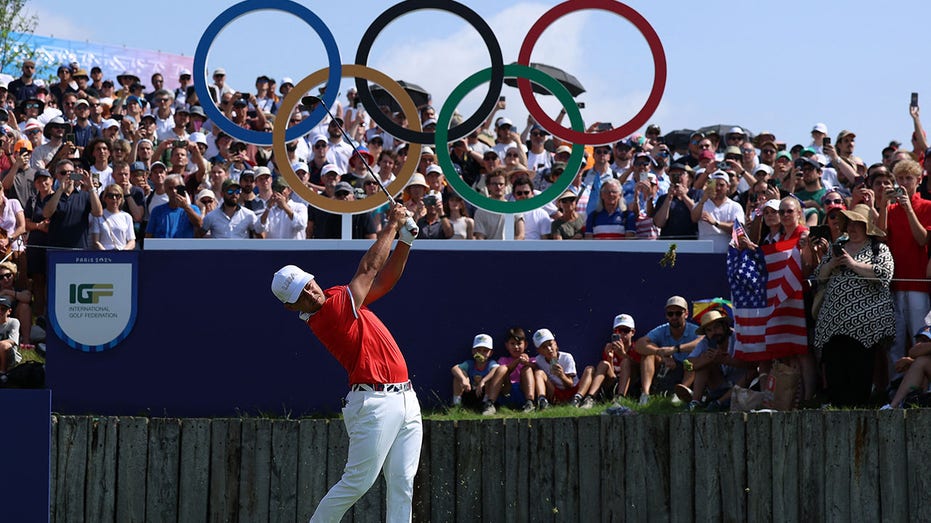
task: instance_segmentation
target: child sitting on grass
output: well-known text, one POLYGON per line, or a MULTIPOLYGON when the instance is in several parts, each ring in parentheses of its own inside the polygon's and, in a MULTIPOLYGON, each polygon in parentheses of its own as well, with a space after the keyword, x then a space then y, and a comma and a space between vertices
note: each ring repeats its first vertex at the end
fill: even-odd
POLYGON ((472 353, 472 358, 452 367, 451 371, 453 376, 453 406, 465 406, 473 408, 481 407, 481 415, 492 415, 496 413, 494 402, 485 391, 495 374, 493 370, 498 367, 498 363, 491 358, 493 350, 493 344, 491 336, 484 334, 477 334, 473 340, 472 353))

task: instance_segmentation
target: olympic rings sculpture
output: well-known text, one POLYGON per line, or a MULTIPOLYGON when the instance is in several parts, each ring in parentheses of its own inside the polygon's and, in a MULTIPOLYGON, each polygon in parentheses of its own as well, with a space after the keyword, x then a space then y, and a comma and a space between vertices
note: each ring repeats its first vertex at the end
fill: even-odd
MULTIPOLYGON (((566 172, 576 172, 581 165, 584 145, 596 145, 616 142, 643 126, 656 110, 664 92, 666 80, 666 58, 660 39, 648 21, 632 8, 616 0, 568 0, 551 8, 535 22, 522 43, 516 65, 505 66, 499 43, 492 30, 480 15, 463 4, 452 0, 406 0, 392 6, 378 16, 364 33, 356 53, 356 64, 342 64, 335 38, 320 18, 307 8, 290 0, 245 0, 226 9, 207 27, 198 44, 194 58, 194 86, 206 114, 223 132, 240 141, 265 146, 272 145, 276 157, 285 157, 285 143, 305 135, 326 116, 326 109, 337 99, 340 80, 343 76, 355 76, 358 93, 364 108, 383 131, 411 144, 408 156, 397 178, 388 188, 392 194, 398 194, 416 170, 422 144, 433 144, 436 148, 438 161, 448 181, 463 198, 477 207, 500 213, 524 212, 540 207, 558 197, 572 181, 573 176, 565 176, 541 194, 527 200, 512 202, 491 200, 468 186, 453 167, 446 144, 465 136, 480 126, 494 108, 506 77, 516 77, 521 97, 529 112, 543 128, 558 138, 574 144, 566 172), (273 132, 261 132, 242 128, 227 118, 212 101, 207 81, 207 59, 211 45, 222 30, 237 18, 258 10, 276 10, 294 15, 309 25, 323 41, 329 66, 310 74, 295 86, 282 102, 279 111, 290 112, 297 104, 301 94, 326 80, 322 103, 296 127, 275 126, 273 132), (581 9, 597 9, 611 12, 631 22, 647 40, 654 62, 654 83, 644 107, 629 121, 610 131, 586 134, 581 116, 569 92, 557 80, 529 66, 532 50, 544 30, 558 19, 581 9), (397 17, 422 9, 446 11, 463 19, 479 33, 489 51, 492 66, 469 77, 456 87, 441 108, 435 133, 422 132, 418 110, 404 89, 391 78, 366 66, 373 43, 380 32, 397 17), (572 128, 565 128, 546 115, 531 92, 531 82, 545 86, 566 108, 572 128), (368 81, 379 84, 398 101, 409 123, 409 127, 401 127, 381 112, 371 93, 368 81), (447 127, 457 103, 477 86, 486 81, 489 90, 474 114, 452 129, 447 127)), ((315 207, 338 213, 359 213, 374 210, 388 201, 381 192, 356 201, 338 201, 318 195, 301 183, 289 165, 283 164, 278 168, 297 193, 315 207)))

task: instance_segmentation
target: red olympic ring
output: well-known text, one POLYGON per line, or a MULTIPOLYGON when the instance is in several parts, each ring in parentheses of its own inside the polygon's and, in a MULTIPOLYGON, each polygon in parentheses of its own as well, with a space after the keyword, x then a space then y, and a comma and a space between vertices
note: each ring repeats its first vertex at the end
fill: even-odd
POLYGON ((585 133, 563 127, 548 116, 538 104, 533 94, 530 81, 525 78, 518 78, 517 82, 522 99, 530 114, 542 127, 561 139, 575 144, 596 145, 614 143, 628 136, 644 125, 657 109, 664 91, 667 75, 667 64, 664 50, 658 35, 646 19, 632 8, 623 3, 612 0, 569 0, 555 6, 540 17, 531 28, 525 38, 520 49, 517 63, 529 66, 531 53, 542 32, 551 24, 565 15, 581 9, 598 9, 612 12, 631 22, 640 32, 648 42, 654 61, 654 80, 652 89, 644 106, 631 120, 613 130, 594 133, 585 133))

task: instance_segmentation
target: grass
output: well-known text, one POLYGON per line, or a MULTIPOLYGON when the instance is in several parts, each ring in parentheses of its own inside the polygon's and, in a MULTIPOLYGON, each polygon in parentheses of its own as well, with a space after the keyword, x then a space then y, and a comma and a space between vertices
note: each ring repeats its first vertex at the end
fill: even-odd
MULTIPOLYGON (((439 421, 482 420, 493 419, 518 418, 532 419, 595 416, 601 415, 607 409, 612 406, 612 402, 597 402, 592 409, 585 410, 565 405, 552 406, 542 411, 536 410, 530 413, 524 413, 517 409, 506 407, 498 407, 498 413, 492 416, 482 416, 478 411, 460 407, 445 407, 429 410, 425 410, 423 414, 425 419, 439 421)), ((641 406, 636 399, 622 397, 616 403, 634 410, 637 414, 672 414, 684 411, 684 407, 672 405, 671 397, 663 396, 651 396, 650 401, 645 405, 641 406)))

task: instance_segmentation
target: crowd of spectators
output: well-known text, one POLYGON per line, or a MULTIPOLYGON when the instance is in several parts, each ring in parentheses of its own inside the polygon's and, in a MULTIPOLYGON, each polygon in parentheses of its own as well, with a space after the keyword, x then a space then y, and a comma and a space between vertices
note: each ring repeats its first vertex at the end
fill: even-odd
MULTIPOLYGON (((806 293, 812 350, 791 359, 801 370, 805 400, 831 390, 830 401, 859 405, 907 373, 907 387, 925 387, 925 359, 911 335, 925 326, 930 305, 928 293, 928 231, 931 226, 931 183, 927 174, 930 156, 917 105, 908 109, 913 122, 911 146, 891 142, 871 165, 857 156, 855 131, 841 130, 832 143, 826 124, 814 123, 804 144, 794 144, 765 130, 754 135, 743 128, 691 133, 685 141, 666 142, 658 125, 612 144, 586 148, 582 169, 566 172, 571 149, 529 118, 521 131, 506 115, 507 104, 501 100, 481 127, 448 147, 456 173, 444 173, 431 146, 423 146, 415 172, 400 197, 419 224, 421 239, 710 239, 718 253, 795 240, 804 275, 814 283, 806 293), (504 202, 530 199, 566 176, 573 179, 555 201, 512 218, 472 206, 445 179, 454 174, 485 198, 504 202), (868 299, 872 309, 845 306, 868 299)), ((408 145, 377 127, 352 88, 306 136, 286 143, 287 158, 276 158, 271 148, 242 142, 221 131, 205 115, 202 103, 215 103, 227 119, 248 130, 269 132, 277 125, 294 126, 316 107, 299 105, 290 115, 278 114, 279 103, 294 86, 292 80, 258 77, 253 90, 238 92, 227 83, 224 69, 214 69, 209 90, 213 100, 198 100, 189 71, 181 71, 178 89, 165 89, 162 74, 153 74, 148 85, 131 72, 106 80, 99 67, 59 66, 57 82, 47 84, 35 77, 36 63, 26 60, 19 78, 0 88, 0 181, 0 225, 10 249, 3 261, 12 264, 11 314, 24 326, 45 315, 45 249, 141 249, 146 238, 235 238, 314 239, 342 237, 344 217, 311 206, 280 172, 288 164, 304 186, 326 198, 345 201, 366 198, 396 179, 407 158, 408 145), (21 314, 16 292, 29 292, 30 317, 21 314)), ((601 364, 589 366, 570 380, 563 364, 549 365, 546 357, 528 379, 510 365, 510 380, 534 406, 571 381, 585 385, 574 399, 581 406, 608 381, 619 394, 627 393, 632 374, 650 395, 654 374, 672 368, 694 402, 709 400, 694 372, 681 369, 690 351, 668 353, 669 341, 633 342, 618 331, 601 364)), ((352 238, 372 238, 382 228, 386 206, 351 217, 352 238)), ((420 108, 425 131, 435 130, 437 112, 429 103, 420 108)), ((19 343, 31 345, 30 328, 19 328, 19 343)), ((712 341, 706 349, 720 363, 719 345, 712 341)), ((562 358, 551 332, 548 350, 562 358)), ((380 108, 403 126, 405 117, 380 108)), ((768 370, 765 363, 740 376, 768 370)), ((611 126, 595 121, 589 131, 611 126)))

